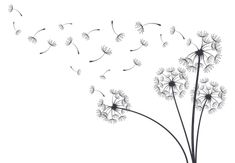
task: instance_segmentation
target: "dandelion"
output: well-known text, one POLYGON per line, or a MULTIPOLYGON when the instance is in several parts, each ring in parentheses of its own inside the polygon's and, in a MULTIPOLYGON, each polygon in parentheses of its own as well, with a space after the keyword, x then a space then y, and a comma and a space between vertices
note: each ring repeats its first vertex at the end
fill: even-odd
POLYGON ((139 47, 135 49, 131 49, 130 52, 136 51, 142 48, 143 47, 147 47, 148 46, 148 42, 143 39, 141 39, 140 42, 140 46, 139 47))
POLYGON ((8 10, 10 13, 14 11, 19 12, 17 13, 21 16, 23 16, 21 12, 13 7, 12 3, 11 5, 8 6, 8 10))
POLYGON ((77 53, 78 54, 79 54, 79 50, 77 46, 75 46, 77 45, 73 43, 73 38, 72 37, 68 37, 65 43, 66 46, 68 46, 72 44, 76 49, 77 53))
POLYGON ((172 34, 176 33, 180 34, 183 39, 185 39, 185 38, 182 33, 176 30, 175 27, 176 26, 172 26, 170 29, 170 34, 174 35, 172 34))
POLYGON ((110 71, 112 70, 109 69, 107 70, 101 75, 100 76, 101 79, 106 79, 106 78, 105 74, 110 71))
POLYGON ((82 35, 82 37, 87 40, 90 40, 90 35, 91 33, 96 31, 100 31, 100 29, 94 29, 90 31, 86 33, 87 32, 83 32, 82 35))
MULTIPOLYGON (((209 113, 213 113, 215 111, 219 109, 221 109, 224 104, 225 98, 227 92, 225 88, 223 86, 219 87, 218 83, 212 81, 210 82, 208 78, 205 78, 200 80, 199 85, 197 91, 196 108, 198 108, 201 112, 203 108, 204 109, 207 109, 209 113)), ((194 93, 195 89, 191 92, 194 93)))
POLYGON ((104 93, 103 93, 99 90, 95 89, 94 85, 93 87, 92 85, 90 88, 90 93, 93 94, 94 92, 98 92, 104 97, 105 97, 104 93))
POLYGON ((94 60, 91 60, 89 61, 90 63, 93 62, 100 60, 103 56, 104 58, 104 55, 111 55, 112 54, 112 50, 106 46, 102 46, 101 49, 103 53, 100 57, 94 60))
POLYGON ((28 38, 29 42, 36 44, 37 42, 36 35, 40 32, 46 30, 46 28, 43 28, 39 30, 32 36, 29 36, 28 38))
POLYGON ((39 53, 42 54, 43 54, 47 52, 47 50, 48 52, 51 47, 56 47, 56 45, 57 45, 55 41, 51 40, 48 40, 49 47, 44 51, 39 53))
POLYGON ((15 34, 18 35, 22 32, 20 29, 16 29, 15 24, 15 22, 13 22, 13 27, 15 31, 15 34))
POLYGON ((161 26, 161 24, 157 23, 149 23, 143 24, 139 22, 136 22, 135 27, 140 34, 143 34, 145 30, 144 31, 144 26, 149 25, 154 25, 161 26))
POLYGON ((134 65, 132 67, 125 69, 122 70, 124 71, 128 71, 132 69, 137 66, 141 66, 141 62, 137 59, 134 59, 133 61, 134 65))
POLYGON ((186 91, 186 90, 189 87, 188 78, 185 72, 186 72, 185 69, 181 68, 176 69, 174 68, 169 68, 165 70, 164 68, 160 68, 157 73, 158 76, 154 78, 155 85, 154 83, 154 88, 159 95, 167 99, 173 99, 173 96, 179 95, 177 96, 182 97, 185 95, 186 91))
POLYGON ((162 46, 165 47, 169 44, 167 43, 169 42, 163 41, 162 34, 160 34, 160 39, 162 43, 162 46))
POLYGON ((219 63, 219 62, 221 58, 221 40, 217 35, 213 34, 212 34, 210 38, 208 33, 204 31, 201 31, 196 34, 201 38, 201 44, 200 49, 197 45, 193 43, 191 39, 188 40, 187 43, 190 47, 190 45, 194 45, 195 46, 197 50, 192 52, 185 57, 186 58, 181 58, 179 59, 180 63, 184 65, 190 71, 194 72, 198 69, 202 68, 204 72, 209 72, 213 69, 214 65, 215 64, 219 63))
POLYGON ((98 102, 98 106, 99 108, 97 111, 97 116, 103 119, 108 122, 113 123, 111 124, 118 122, 118 121, 122 121, 126 119, 125 112, 123 109, 124 109, 128 110, 130 106, 128 97, 122 92, 124 91, 116 90, 110 90, 110 92, 112 95, 112 100, 111 105, 106 105, 102 99, 98 102))
POLYGON ((115 31, 113 23, 113 19, 111 22, 112 29, 114 33, 116 36, 115 40, 117 41, 115 42, 119 42, 123 40, 122 39, 126 36, 125 35, 124 33, 119 33, 119 34, 115 31))
POLYGON ((70 66, 70 69, 75 72, 77 72, 75 73, 79 76, 81 73, 81 69, 77 69, 77 70, 72 67, 74 66, 70 66))
POLYGON ((64 23, 66 24, 61 24, 57 25, 59 26, 59 29, 64 30, 64 27, 67 25, 72 25, 72 23, 64 23))

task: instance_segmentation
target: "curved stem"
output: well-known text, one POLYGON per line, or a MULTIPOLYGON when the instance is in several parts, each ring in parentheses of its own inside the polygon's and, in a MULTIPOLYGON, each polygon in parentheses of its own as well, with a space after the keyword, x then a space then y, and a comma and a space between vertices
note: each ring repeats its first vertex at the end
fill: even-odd
POLYGON ((107 70, 102 74, 104 75, 108 72, 112 70, 109 69, 107 70))
POLYGON ((94 90, 100 93, 104 98, 105 96, 101 91, 97 90, 94 90))
POLYGON ((118 109, 134 113, 146 118, 154 122, 161 127, 174 138, 174 139, 180 147, 184 155, 186 162, 187 163, 188 163, 188 159, 185 151, 183 147, 179 141, 172 132, 159 122, 148 116, 138 112, 131 110, 123 108, 119 108, 118 106, 117 110, 118 109))
POLYGON ((128 71, 134 68, 135 66, 136 65, 132 66, 132 67, 127 69, 123 69, 123 71, 128 71))
POLYGON ((200 56, 198 56, 198 61, 197 72, 196 77, 195 88, 194 95, 193 104, 192 115, 191 130, 191 144, 193 157, 195 156, 194 149, 194 131, 195 115, 196 100, 198 85, 199 78, 200 66, 200 56))
POLYGON ((67 23, 63 24, 63 26, 66 25, 72 25, 72 23, 67 23))
POLYGON ((118 35, 115 30, 113 24, 113 19, 111 22, 112 29, 115 34, 118 35))
POLYGON ((157 23, 145 23, 147 24, 143 24, 143 26, 148 25, 150 24, 155 25, 161 26, 161 24, 157 23))
POLYGON ((41 54, 46 53, 51 47, 50 45, 49 48, 46 50, 42 52, 39 53, 41 54))
POLYGON ((197 154, 198 144, 199 134, 201 121, 204 110, 207 102, 207 99, 204 104, 203 105, 203 106, 200 116, 198 124, 197 132, 196 141, 195 157, 195 163, 197 162, 197 154))
POLYGON ((16 30, 15 26, 15 22, 13 20, 13 26, 14 30, 16 30))
POLYGON ((160 38, 162 42, 163 44, 164 42, 162 38, 162 34, 160 34, 160 38))
POLYGON ((140 49, 143 45, 141 45, 141 46, 135 49, 131 49, 130 52, 136 51, 140 49))
POLYGON ((24 16, 22 14, 19 10, 15 9, 13 9, 21 15, 19 16, 24 16))
POLYGON ((73 43, 72 42, 73 45, 76 49, 78 54, 79 54, 79 50, 77 46, 73 43))
POLYGON ((43 28, 39 30, 34 34, 34 38, 36 35, 37 34, 42 31, 46 29, 44 28, 43 28))
POLYGON ((177 31, 176 32, 180 34, 183 39, 185 39, 185 38, 181 32, 177 31))
POLYGON ((100 31, 100 29, 94 29, 88 32, 89 35, 90 33, 96 31, 100 31))
POLYGON ((97 61, 102 58, 105 54, 104 52, 103 55, 98 58, 94 60, 90 60, 89 62, 93 62, 97 61))
POLYGON ((187 142, 191 157, 191 158, 193 162, 193 157, 192 152, 189 141, 187 133, 182 119, 179 109, 175 96, 175 94, 172 86, 172 92, 174 101, 178 114, 178 115, 180 119, 181 123, 185 136, 187 142))

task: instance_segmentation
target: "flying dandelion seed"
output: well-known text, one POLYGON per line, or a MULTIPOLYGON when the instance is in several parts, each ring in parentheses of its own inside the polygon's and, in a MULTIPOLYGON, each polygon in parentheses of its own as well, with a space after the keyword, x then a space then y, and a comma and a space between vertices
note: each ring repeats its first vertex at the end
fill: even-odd
POLYGON ((78 46, 77 48, 76 44, 73 43, 73 38, 72 37, 68 37, 65 43, 66 46, 73 45, 76 49, 78 56, 80 54, 79 51, 78 46))
POLYGON ((90 40, 90 35, 91 33, 96 31, 100 31, 100 29, 94 29, 86 33, 84 32, 82 33, 82 37, 87 40, 90 40))
POLYGON ((89 94, 94 94, 96 92, 100 93, 103 97, 105 97, 104 93, 103 93, 99 90, 95 89, 95 87, 93 86, 91 86, 89 92, 91 93, 89 94))
POLYGON ((184 65, 190 71, 195 72, 198 68, 200 69, 201 67, 204 71, 205 72, 209 72, 213 69, 214 65, 219 63, 221 58, 221 38, 214 34, 213 34, 210 38, 208 33, 204 31, 201 31, 196 34, 201 38, 201 45, 199 49, 198 46, 192 42, 191 38, 187 41, 189 46, 192 45, 193 45, 196 47, 196 51, 194 51, 189 54, 184 58, 181 58, 179 59, 180 63, 184 65))
POLYGON ((124 71, 128 71, 132 69, 137 66, 138 66, 138 67, 142 65, 140 61, 138 59, 134 59, 133 61, 134 65, 132 67, 125 69, 122 70, 124 71))
POLYGON ((8 6, 8 10, 10 13, 14 11, 15 11, 21 16, 23 16, 21 12, 13 7, 12 3, 11 5, 8 6))
POLYGON ((72 23, 63 23, 65 24, 60 24, 58 25, 59 29, 64 30, 65 26, 68 25, 72 25, 72 23))
POLYGON ((101 79, 106 79, 106 78, 105 74, 110 71, 112 70, 109 69, 107 70, 101 75, 100 76, 101 79))
POLYGON ((170 34, 173 35, 175 33, 177 33, 181 35, 182 39, 186 39, 185 38, 182 33, 176 30, 174 26, 173 25, 170 29, 170 34))
POLYGON ((32 36, 29 36, 28 38, 29 42, 36 44, 37 42, 36 35, 40 32, 46 30, 46 28, 43 28, 39 30, 32 36))
POLYGON ((99 109, 97 111, 97 116, 108 122, 113 124, 119 121, 122 121, 126 119, 125 112, 125 111, 121 109, 129 109, 130 107, 130 105, 129 100, 127 95, 125 95, 123 91, 119 90, 110 90, 110 92, 112 96, 112 100, 111 105, 109 105, 105 104, 103 99, 99 100, 98 105, 99 109))
POLYGON ((56 47, 56 45, 57 45, 55 41, 51 40, 48 40, 49 47, 44 51, 39 53, 42 54, 43 54, 50 50, 51 47, 56 47))
POLYGON ((166 47, 168 44, 168 42, 167 41, 163 41, 162 34, 160 34, 160 39, 162 43, 162 47, 166 47))
POLYGON ((154 78, 154 88, 158 94, 159 95, 167 99, 173 99, 174 96, 178 95, 179 97, 183 97, 186 92, 186 88, 187 90, 189 86, 188 78, 185 72, 186 72, 185 69, 181 68, 176 69, 172 67, 165 70, 164 68, 160 68, 157 73, 158 76, 154 78))
POLYGON ((119 33, 119 34, 115 31, 114 27, 113 23, 114 24, 112 19, 111 23, 112 29, 114 33, 116 36, 115 41, 116 39, 116 43, 117 42, 123 41, 122 40, 125 36, 125 34, 123 33, 119 33))
POLYGON ((13 27, 15 31, 15 34, 18 35, 22 32, 20 29, 16 29, 15 24, 15 22, 13 22, 13 27))
POLYGON ((135 49, 131 49, 130 52, 136 51, 142 48, 143 47, 147 47, 148 46, 148 42, 142 39, 140 41, 140 46, 139 47, 135 49))
POLYGON ((78 76, 81 75, 81 69, 77 69, 77 70, 72 67, 74 66, 70 66, 70 69, 75 72, 76 72, 76 73, 78 76))
POLYGON ((99 60, 105 56, 103 55, 111 55, 112 54, 112 50, 106 46, 102 46, 101 49, 103 53, 100 57, 94 60, 91 60, 88 62, 92 63, 90 62, 95 62, 99 60))
POLYGON ((161 24, 157 23, 149 23, 143 24, 139 22, 136 22, 135 27, 140 34, 143 34, 145 30, 144 27, 144 26, 149 25, 154 25, 161 26, 161 24))

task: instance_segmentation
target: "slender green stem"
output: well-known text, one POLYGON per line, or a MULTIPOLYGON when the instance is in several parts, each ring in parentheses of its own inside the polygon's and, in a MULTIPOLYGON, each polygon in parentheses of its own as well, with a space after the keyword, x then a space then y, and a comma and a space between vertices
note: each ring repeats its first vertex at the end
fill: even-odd
POLYGON ((188 159, 185 151, 183 147, 179 141, 171 131, 169 130, 163 125, 157 121, 150 117, 141 113, 131 110, 123 108, 116 108, 118 109, 134 113, 144 117, 154 122, 164 129, 165 131, 171 135, 178 144, 180 147, 184 155, 186 162, 187 163, 188 163, 188 159))
MULTIPOLYGON (((199 78, 200 66, 200 56, 198 56, 198 61, 197 72, 196 77, 195 88, 194 95, 193 104, 192 115, 191 130, 191 146, 193 157, 193 159, 195 155, 194 150, 195 146, 194 148, 194 130, 195 116, 195 112, 196 100, 198 85, 199 78)), ((195 163, 195 160, 192 162, 195 163)))
POLYGON ((196 143, 195 156, 195 163, 197 162, 197 154, 198 144, 199 134, 201 121, 204 110, 207 102, 207 99, 203 105, 199 120, 198 125, 197 134, 196 139, 196 143))
POLYGON ((189 141, 188 137, 184 124, 182 117, 180 113, 178 105, 176 100, 175 95, 173 88, 172 86, 172 92, 174 101, 178 114, 178 115, 180 119, 181 123, 185 136, 188 146, 192 161, 193 161, 193 157, 192 152, 189 141))

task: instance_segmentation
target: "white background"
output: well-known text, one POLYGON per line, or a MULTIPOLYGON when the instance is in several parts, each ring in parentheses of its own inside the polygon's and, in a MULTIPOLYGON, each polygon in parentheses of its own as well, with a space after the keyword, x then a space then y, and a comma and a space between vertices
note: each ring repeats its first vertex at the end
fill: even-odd
MULTIPOLYGON (((101 96, 97 93, 90 95, 88 88, 92 85, 101 90, 109 97, 109 89, 121 89, 129 96, 132 109, 147 114, 163 123, 177 135, 187 149, 184 137, 173 101, 167 101, 157 95, 153 88, 153 79, 159 67, 165 67, 180 66, 177 60, 192 51, 178 35, 170 35, 169 30, 173 25, 188 38, 190 37, 198 43, 196 35, 197 31, 202 30, 217 34, 222 38, 223 56, 221 63, 216 66, 210 74, 201 74, 208 77, 226 87, 228 91, 226 103, 222 110, 218 110, 214 115, 204 114, 201 131, 198 158, 198 162, 212 162, 216 163, 227 162, 235 162, 234 155, 234 100, 234 36, 234 6, 231 1, 206 1, 202 0, 192 1, 163 1, 151 0, 140 1, 108 0, 90 1, 69 0, 51 1, 44 0, 36 1, 17 0, 13 1, 0 1, 0 8, 1 21, 0 40, 1 45, 0 64, 0 163, 88 163, 92 162, 113 163, 123 162, 150 163, 160 162, 164 163, 177 162, 185 162, 182 152, 174 140, 163 130, 153 123, 141 117, 128 113, 126 121, 113 125, 106 122, 96 116, 97 103, 101 96), (161 23, 163 27, 147 26, 144 34, 138 34, 135 28, 135 21, 161 23), (111 56, 106 56, 96 63, 89 63, 88 61, 97 57, 101 54, 100 46, 105 45, 111 48, 113 52, 111 56), (115 42, 110 23, 114 19, 114 26, 118 32, 123 32, 127 35, 121 43, 115 42), (68 36, 72 36, 81 53, 78 57, 74 48, 65 46, 65 41, 68 36), (47 30, 38 34, 38 42, 35 46, 26 39, 44 26, 47 30), (133 57, 142 61, 142 66, 127 72, 122 72, 122 69, 131 66, 133 57), (149 42, 149 46, 131 54, 129 50, 138 46, 141 37, 149 42), (80 37, 82 32, 86 32, 95 28, 100 28, 101 32, 93 33, 89 42, 80 37), (58 45, 42 55, 38 53, 46 49, 48 38, 56 41, 58 45), (22 18, 16 12, 8 13, 9 3, 22 12, 22 18), (22 31, 19 37, 15 35, 12 25, 13 20, 22 31), (74 26, 69 26, 63 31, 59 31, 58 24, 72 22, 74 26), (169 44, 166 48, 162 48, 159 36, 160 32, 169 44), (107 69, 111 69, 106 80, 102 80, 98 77, 107 69), (69 67, 81 68, 81 75, 77 76, 69 67)), ((190 95, 189 90, 185 97, 178 101, 189 134, 191 109, 190 95)), ((194 82, 195 74, 189 73, 191 88, 194 82)))

